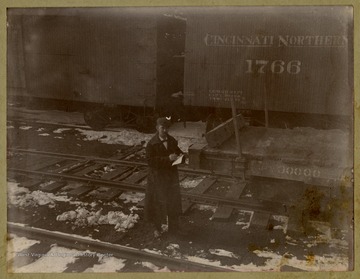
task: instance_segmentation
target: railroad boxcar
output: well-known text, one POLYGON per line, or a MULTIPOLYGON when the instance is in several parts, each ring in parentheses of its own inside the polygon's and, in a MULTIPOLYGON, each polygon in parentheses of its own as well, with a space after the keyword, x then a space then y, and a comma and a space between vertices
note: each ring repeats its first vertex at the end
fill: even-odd
MULTIPOLYGON (((44 9, 9 9, 8 14, 8 97, 21 96, 74 103, 86 104, 85 121, 95 129, 102 129, 113 115, 120 116, 125 122, 134 120, 142 127, 150 126, 157 115, 175 115, 189 120, 208 119, 210 129, 220 122, 230 117, 230 103, 233 98, 238 109, 264 115, 266 124, 270 115, 282 115, 285 122, 292 116, 314 116, 311 121, 324 116, 334 119, 345 119, 347 124, 352 115, 353 70, 352 65, 353 41, 352 8, 347 6, 315 6, 301 7, 289 6, 285 7, 227 7, 205 8, 185 7, 173 9, 157 8, 94 8, 44 9), (183 98, 172 98, 173 93, 181 91, 183 98)), ((315 124, 307 122, 311 127, 315 124)))
POLYGON ((208 8, 205 12, 201 9, 192 9, 187 18, 184 90, 185 106, 197 106, 201 108, 219 108, 227 113, 225 119, 229 117, 231 99, 234 98, 237 108, 242 110, 265 111, 297 115, 311 115, 316 117, 327 116, 348 121, 352 115, 353 87, 353 43, 352 8, 344 6, 300 7, 289 6, 287 7, 244 7, 208 8))
POLYGON ((63 101, 84 104, 92 104, 85 113, 85 120, 96 129, 101 129, 107 124, 109 115, 104 113, 103 106, 113 108, 112 111, 126 119, 135 119, 140 125, 145 126, 154 109, 162 111, 165 102, 171 98, 171 94, 182 90, 184 62, 183 54, 185 39, 185 22, 168 15, 164 9, 156 13, 146 8, 86 8, 78 9, 10 9, 8 13, 8 97, 16 96, 31 97, 38 103, 40 99, 53 100, 57 105, 63 101))

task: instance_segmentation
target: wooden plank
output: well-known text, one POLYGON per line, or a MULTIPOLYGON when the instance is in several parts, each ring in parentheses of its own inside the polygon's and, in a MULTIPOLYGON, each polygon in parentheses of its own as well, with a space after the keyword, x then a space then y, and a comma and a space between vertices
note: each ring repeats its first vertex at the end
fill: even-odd
MULTIPOLYGON (((246 185, 246 182, 239 181, 241 182, 236 182, 231 184, 229 191, 226 193, 225 197, 229 199, 231 199, 238 200, 246 185)), ((216 210, 212 217, 212 220, 224 220, 230 218, 231 215, 234 209, 230 206, 219 206, 216 210)))
MULTIPOLYGON (((231 118, 226 121, 205 134, 205 137, 209 146, 214 148, 219 146, 233 135, 235 131, 234 127, 233 118, 231 118)), ((236 116, 237 123, 238 125, 238 129, 240 129, 245 126, 245 121, 242 115, 240 114, 236 116)))
POLYGON ((113 171, 106 173, 100 178, 106 180, 111 180, 116 177, 130 170, 130 168, 128 167, 119 167, 113 171))
POLYGON ((231 215, 233 211, 233 208, 228 206, 219 206, 216 210, 212 217, 212 220, 223 220, 228 219, 231 215))
POLYGON ((148 170, 142 170, 138 171, 138 172, 131 175, 124 180, 124 182, 131 183, 136 183, 140 181, 146 177, 148 173, 148 170))
MULTIPOLYGON (((212 178, 206 178, 200 182, 196 187, 189 191, 189 193, 197 194, 201 194, 205 192, 208 188, 216 182, 216 179, 212 178)), ((194 203, 190 201, 186 200, 184 201, 182 201, 182 212, 185 213, 191 208, 194 203)))
POLYGON ((194 194, 200 194, 204 193, 207 189, 215 183, 217 179, 213 178, 205 178, 205 179, 201 181, 198 185, 189 191, 190 192, 194 194))
POLYGON ((99 164, 95 164, 90 166, 84 168, 84 169, 77 171, 74 173, 72 174, 78 176, 83 176, 93 171, 102 167, 103 166, 99 164))
POLYGON ((254 212, 254 214, 251 220, 251 226, 257 226, 265 228, 267 228, 270 216, 270 213, 256 212, 254 212))
POLYGON ((110 201, 117 197, 122 193, 123 193, 123 190, 115 188, 111 188, 104 192, 102 192, 96 193, 94 196, 99 199, 103 200, 110 201))
POLYGON ((58 181, 53 183, 52 183, 41 188, 42 191, 47 192, 53 192, 57 191, 61 188, 67 185, 67 182, 65 181, 58 181))
POLYGON ((35 179, 37 180, 32 179, 24 182, 22 182, 18 185, 21 187, 29 188, 27 189, 33 190, 37 189, 40 184, 43 183, 43 180, 35 179))
POLYGON ((55 164, 59 162, 63 161, 63 159, 55 158, 50 158, 44 159, 43 157, 43 159, 36 162, 31 162, 28 164, 27 165, 27 169, 32 170, 39 170, 44 168, 55 164))
POLYGON ((88 193, 93 190, 93 187, 89 186, 82 186, 78 187, 68 192, 68 195, 74 197, 79 197, 88 193))

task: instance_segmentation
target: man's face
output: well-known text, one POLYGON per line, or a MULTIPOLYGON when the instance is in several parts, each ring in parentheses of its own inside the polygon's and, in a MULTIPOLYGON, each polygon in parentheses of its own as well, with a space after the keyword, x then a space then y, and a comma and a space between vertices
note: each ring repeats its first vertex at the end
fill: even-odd
POLYGON ((168 130, 168 128, 162 125, 157 125, 157 127, 156 127, 160 137, 165 138, 167 134, 168 130))

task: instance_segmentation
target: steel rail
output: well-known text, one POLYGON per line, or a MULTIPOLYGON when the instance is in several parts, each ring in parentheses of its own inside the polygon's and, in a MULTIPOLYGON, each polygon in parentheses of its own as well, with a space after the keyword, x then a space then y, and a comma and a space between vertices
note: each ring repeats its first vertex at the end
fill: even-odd
POLYGON ((233 271, 232 269, 223 267, 218 267, 201 263, 194 262, 184 259, 173 258, 165 255, 161 255, 148 252, 138 249, 92 239, 80 236, 73 235, 61 232, 49 231, 44 229, 29 227, 11 223, 7 223, 8 233, 12 233, 30 238, 40 239, 40 240, 51 244, 55 243, 58 245, 77 250, 88 250, 102 254, 110 254, 116 257, 121 258, 137 260, 149 261, 156 264, 166 266, 171 269, 177 270, 211 272, 226 272, 233 271))
MULTIPOLYGON (((254 210, 260 212, 270 212, 282 214, 287 214, 285 205, 277 202, 262 200, 250 200, 246 198, 232 199, 221 197, 205 194, 197 194, 186 191, 181 191, 181 196, 195 203, 202 203, 216 205, 225 205, 245 209, 254 210)), ((96 187, 97 185, 115 187, 131 191, 145 192, 145 187, 134 183, 130 183, 122 181, 117 181, 105 180, 94 178, 89 178, 66 174, 62 174, 42 171, 26 170, 14 168, 8 168, 8 172, 16 174, 35 175, 43 178, 46 176, 63 180, 77 181, 92 186, 96 187)))
MULTIPOLYGON (((85 160, 103 163, 116 164, 130 166, 135 166, 148 167, 147 163, 114 159, 104 158, 90 156, 86 156, 71 154, 64 154, 51 152, 32 150, 20 149, 12 148, 8 148, 8 151, 33 154, 68 159, 72 159, 85 160)), ((233 176, 225 174, 218 172, 206 171, 208 170, 193 169, 186 167, 178 167, 179 171, 188 173, 192 174, 205 175, 214 175, 222 177, 233 178, 233 176)))

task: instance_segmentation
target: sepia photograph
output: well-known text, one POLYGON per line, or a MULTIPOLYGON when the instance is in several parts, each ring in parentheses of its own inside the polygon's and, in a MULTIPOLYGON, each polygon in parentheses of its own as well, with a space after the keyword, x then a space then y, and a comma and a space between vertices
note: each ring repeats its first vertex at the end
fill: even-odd
POLYGON ((6 151, 6 269, 8 274, 41 273, 58 273, 249 272, 342 272, 354 270, 354 205, 354 7, 350 5, 296 6, 224 6, 102 7, 12 7, 6 9, 6 151))

